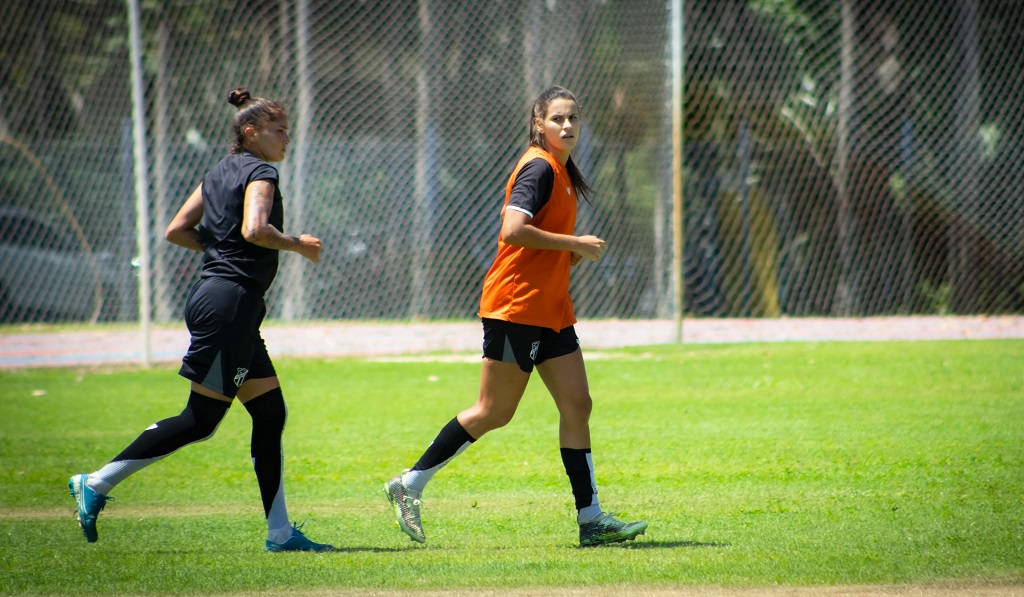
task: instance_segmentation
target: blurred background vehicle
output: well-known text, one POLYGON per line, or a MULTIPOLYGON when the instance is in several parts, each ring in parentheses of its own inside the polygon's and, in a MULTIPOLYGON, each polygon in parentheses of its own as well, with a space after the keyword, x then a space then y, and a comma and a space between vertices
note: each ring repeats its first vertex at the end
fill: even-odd
POLYGON ((131 274, 131 263, 118 267, 111 252, 96 252, 65 228, 33 211, 9 207, 0 207, 0 322, 94 321, 116 319, 123 306, 132 305, 132 297, 121 296, 117 289, 130 286, 118 282, 131 274))

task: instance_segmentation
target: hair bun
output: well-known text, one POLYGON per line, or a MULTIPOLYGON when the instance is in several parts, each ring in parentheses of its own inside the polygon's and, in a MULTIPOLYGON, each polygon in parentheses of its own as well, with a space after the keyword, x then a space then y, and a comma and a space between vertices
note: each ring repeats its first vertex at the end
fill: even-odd
POLYGON ((252 98, 251 94, 246 88, 240 87, 230 92, 228 99, 228 103, 240 108, 252 98))

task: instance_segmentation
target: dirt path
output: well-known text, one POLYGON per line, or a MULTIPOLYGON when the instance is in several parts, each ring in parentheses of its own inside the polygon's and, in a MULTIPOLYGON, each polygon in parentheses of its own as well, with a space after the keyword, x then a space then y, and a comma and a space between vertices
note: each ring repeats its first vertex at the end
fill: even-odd
MULTIPOLYGON (((692 344, 758 342, 848 340, 859 341, 1024 338, 1024 316, 978 317, 952 317, 922 316, 842 319, 824 318, 740 319, 703 319, 685 320, 682 329, 683 342, 692 344)), ((480 350, 481 334, 479 321, 451 323, 390 322, 376 323, 348 322, 268 323, 263 326, 263 334, 272 356, 371 356, 455 352, 475 353, 480 350)), ((47 332, 27 327, 0 334, 0 368, 137 364, 142 362, 143 338, 140 331, 133 329, 88 329, 47 332)), ((629 346, 673 343, 677 337, 674 322, 665 320, 585 320, 575 326, 585 349, 604 349, 629 346)), ((151 332, 150 351, 153 362, 178 362, 188 345, 188 332, 181 326, 156 329, 151 332)))

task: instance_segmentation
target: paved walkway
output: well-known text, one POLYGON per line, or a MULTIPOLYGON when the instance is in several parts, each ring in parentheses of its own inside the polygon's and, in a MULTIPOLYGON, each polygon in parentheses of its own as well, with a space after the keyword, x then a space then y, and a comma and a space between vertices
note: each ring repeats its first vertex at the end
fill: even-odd
MULTIPOLYGON (((819 318, 767 319, 697 319, 683 321, 683 343, 725 343, 838 340, 843 341, 938 340, 949 339, 1024 338, 1024 317, 951 317, 924 316, 845 319, 819 318)), ((263 326, 263 334, 272 356, 328 357, 333 356, 375 356, 435 353, 472 353, 480 351, 481 335, 479 321, 453 323, 422 323, 404 322, 386 323, 332 322, 289 324, 269 322, 263 326)), ((137 364, 142 363, 143 339, 139 330, 113 330, 102 328, 52 332, 19 331, 0 335, 0 368, 137 364)), ((586 349, 608 349, 626 346, 672 343, 676 337, 673 321, 649 320, 593 320, 579 322, 576 327, 586 349)), ((150 343, 152 360, 156 362, 177 362, 187 348, 189 337, 182 324, 180 328, 152 330, 150 343)))

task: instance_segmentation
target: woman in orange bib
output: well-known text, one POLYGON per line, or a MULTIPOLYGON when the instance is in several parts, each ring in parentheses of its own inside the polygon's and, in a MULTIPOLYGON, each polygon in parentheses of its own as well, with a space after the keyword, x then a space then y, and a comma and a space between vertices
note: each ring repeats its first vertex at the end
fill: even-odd
POLYGON ((481 386, 477 402, 446 424, 413 467, 385 483, 384 490, 401 530, 419 543, 426 542, 420 518, 421 493, 434 474, 483 435, 511 422, 535 366, 554 400, 560 415, 559 432, 561 455, 576 503, 580 545, 587 546, 631 540, 646 530, 647 522, 624 523, 603 512, 598 501, 591 451, 589 421, 592 405, 583 358, 573 326, 576 321, 569 292, 570 269, 582 260, 599 261, 607 248, 604 240, 592 235, 575 236, 577 202, 592 192, 570 156, 582 130, 577 99, 569 90, 557 86, 548 88, 534 101, 529 126, 530 146, 518 162, 507 183, 497 255, 485 279, 480 308, 484 335, 481 386))

